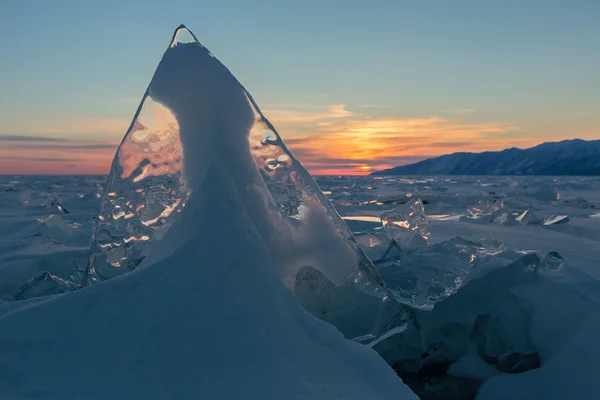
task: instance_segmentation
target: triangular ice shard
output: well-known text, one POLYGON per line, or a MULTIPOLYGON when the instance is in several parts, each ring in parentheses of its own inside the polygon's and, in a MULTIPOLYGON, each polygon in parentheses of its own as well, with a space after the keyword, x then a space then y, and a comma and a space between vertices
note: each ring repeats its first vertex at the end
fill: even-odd
MULTIPOLYGON (((310 175, 286 147, 274 127, 264 116, 250 95, 228 70, 182 25, 177 30, 157 69, 131 125, 114 159, 94 233, 89 265, 82 279, 85 286, 123 273, 165 257, 169 246, 154 246, 177 220, 188 199, 203 182, 206 173, 214 164, 222 165, 235 187, 245 211, 268 249, 282 279, 291 291, 303 294, 298 299, 319 317, 335 324, 347 336, 369 337, 373 332, 384 333, 381 324, 392 330, 389 315, 401 324, 404 310, 390 299, 379 273, 354 240, 351 232, 310 175), (301 279, 309 275, 297 272, 306 268, 319 271, 320 279, 301 279), (327 304, 318 305, 319 295, 325 295, 327 304), (364 320, 356 321, 357 309, 364 320), (315 287, 315 283, 323 283, 323 288, 315 287)), ((223 243, 222 252, 236 251, 236 243, 223 243)), ((195 260, 199 268, 212 268, 201 260, 195 260)))

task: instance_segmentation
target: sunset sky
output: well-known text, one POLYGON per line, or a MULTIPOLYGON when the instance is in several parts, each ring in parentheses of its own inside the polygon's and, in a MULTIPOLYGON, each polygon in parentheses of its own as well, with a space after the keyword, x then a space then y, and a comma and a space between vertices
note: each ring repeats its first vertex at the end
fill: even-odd
POLYGON ((304 0, 300 3, 276 0, 106 1, 25 0, 2 3, 0 20, 0 174, 105 174, 174 29, 183 22, 233 73, 250 92, 296 156, 313 174, 361 174, 455 151, 497 150, 509 147, 527 147, 544 142, 571 138, 600 139, 600 3, 594 0, 414 1, 392 0, 304 0))

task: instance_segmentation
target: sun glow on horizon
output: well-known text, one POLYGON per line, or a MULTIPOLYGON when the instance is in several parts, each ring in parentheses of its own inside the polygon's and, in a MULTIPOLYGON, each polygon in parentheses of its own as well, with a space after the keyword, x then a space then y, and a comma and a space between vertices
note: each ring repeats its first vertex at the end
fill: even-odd
MULTIPOLYGON (((277 129, 287 146, 298 160, 314 175, 366 175, 375 171, 412 163, 431 157, 462 151, 467 152, 493 151, 511 147, 530 147, 545 141, 564 139, 566 135, 560 132, 544 136, 526 135, 519 126, 509 122, 484 122, 472 118, 474 109, 461 109, 443 117, 436 115, 414 117, 374 116, 353 111, 343 104, 320 105, 300 105, 293 107, 272 105, 262 111, 277 129)), ((1 135, 7 131, 15 131, 14 127, 0 127, 0 174, 107 174, 118 145, 118 139, 126 130, 129 122, 123 118, 82 117, 78 116, 66 117, 54 119, 50 125, 39 126, 30 121, 29 132, 38 132, 39 136, 27 135, 1 135), (63 136, 56 135, 63 131, 63 136)), ((576 135, 583 139, 596 137, 594 133, 576 135)))

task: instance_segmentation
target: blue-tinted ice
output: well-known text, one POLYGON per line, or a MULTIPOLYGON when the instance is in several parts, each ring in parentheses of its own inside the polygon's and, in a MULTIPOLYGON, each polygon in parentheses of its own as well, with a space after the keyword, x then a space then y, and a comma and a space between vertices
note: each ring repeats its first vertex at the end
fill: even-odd
MULTIPOLYGON (((113 161, 93 236, 89 264, 80 278, 86 286, 132 270, 140 266, 176 221, 210 166, 218 162, 227 170, 253 223, 267 245, 286 285, 298 293, 300 302, 315 315, 334 324, 348 337, 372 337, 386 332, 378 327, 390 325, 390 321, 403 313, 404 309, 390 297, 378 272, 356 242, 350 230, 306 170, 287 148, 277 131, 262 113, 250 95, 233 76, 184 26, 177 29, 160 63, 113 161)), ((223 251, 235 251, 235 243, 224 244, 223 251)), ((198 268, 212 268, 198 260, 198 268)))

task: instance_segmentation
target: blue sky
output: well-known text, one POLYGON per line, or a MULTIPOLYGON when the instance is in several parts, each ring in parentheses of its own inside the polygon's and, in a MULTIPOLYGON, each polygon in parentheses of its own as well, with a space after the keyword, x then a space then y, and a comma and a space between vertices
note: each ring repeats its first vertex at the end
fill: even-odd
POLYGON ((0 173, 50 168, 78 172, 107 168, 108 161, 130 120, 175 28, 183 22, 245 85, 298 157, 314 171, 365 171, 453 151, 475 151, 536 144, 548 140, 600 137, 600 53, 597 49, 600 32, 600 1, 399 1, 209 1, 61 1, 27 0, 3 2, 0 18, 0 54, 0 142, 10 149, 10 162, 1 162, 9 154, 0 152, 0 173), (79 151, 98 142, 107 143, 96 164, 84 164, 70 146, 78 145, 79 151), (63 139, 50 154, 38 140, 16 143, 15 136, 63 139), (380 143, 372 152, 335 152, 341 144, 358 148, 367 141, 380 143), (322 122, 335 125, 335 132, 319 128, 322 122), (31 163, 32 156, 49 161, 31 163), (325 116, 343 108, 347 113, 325 116))

